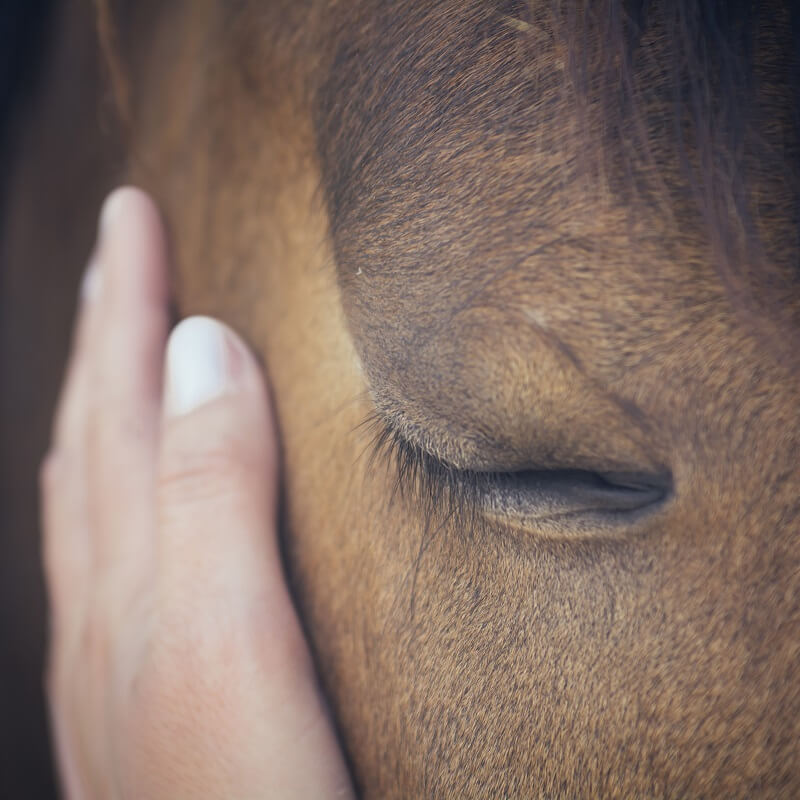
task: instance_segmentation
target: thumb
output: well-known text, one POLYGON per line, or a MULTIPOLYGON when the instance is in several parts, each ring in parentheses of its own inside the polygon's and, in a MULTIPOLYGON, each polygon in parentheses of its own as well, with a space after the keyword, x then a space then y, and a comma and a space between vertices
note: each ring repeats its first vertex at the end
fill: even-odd
POLYGON ((276 517, 278 471, 276 435, 266 388, 257 362, 240 339, 229 329, 211 318, 195 317, 182 321, 172 333, 167 347, 164 408, 157 475, 157 591, 159 611, 170 619, 169 628, 185 638, 180 649, 195 671, 221 674, 201 675, 199 683, 227 699, 217 714, 222 730, 242 736, 242 747, 229 757, 235 762, 254 748, 261 784, 273 796, 350 796, 349 780, 318 686, 310 655, 284 579, 277 538, 276 517))
POLYGON ((189 317, 176 326, 167 343, 163 418, 157 476, 158 540, 156 544, 159 568, 170 572, 160 576, 174 591, 195 593, 200 585, 207 594, 250 599, 255 594, 284 592, 275 526, 278 476, 276 435, 266 388, 256 361, 237 335, 221 323, 208 317, 189 317))

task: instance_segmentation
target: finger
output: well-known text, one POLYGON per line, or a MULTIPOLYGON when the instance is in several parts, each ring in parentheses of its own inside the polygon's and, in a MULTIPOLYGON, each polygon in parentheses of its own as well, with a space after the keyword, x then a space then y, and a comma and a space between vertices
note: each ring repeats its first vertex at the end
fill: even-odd
POLYGON ((164 411, 158 467, 158 541, 159 567, 168 585, 194 592, 196 580, 202 579, 209 590, 222 594, 249 595, 262 590, 264 565, 275 571, 278 567, 276 538, 265 535, 276 512, 277 455, 275 435, 270 417, 267 393, 252 356, 232 331, 209 317, 192 317, 181 322, 171 334, 167 348, 164 411))
POLYGON ((55 413, 51 445, 40 472, 40 507, 42 512, 43 562, 50 604, 49 650, 45 686, 49 701, 54 748, 66 798, 84 798, 80 782, 75 749, 75 716, 70 709, 73 698, 72 674, 86 610, 90 557, 87 508, 86 439, 89 394, 88 339, 91 318, 96 314, 96 302, 99 292, 100 272, 95 250, 84 277, 64 382, 55 413))
POLYGON ((86 422, 88 415, 87 397, 88 387, 88 360, 87 356, 89 319, 95 306, 94 301, 99 294, 100 272, 96 249, 91 257, 82 281, 71 344, 65 375, 55 412, 51 443, 51 451, 67 449, 85 449, 86 422))
POLYGON ((165 618, 173 620, 172 636, 183 644, 180 669, 183 675, 201 673, 204 684, 216 687, 213 696, 234 709, 241 690, 241 705, 267 727, 260 732, 257 762, 264 786, 271 786, 275 797, 335 797, 341 788, 348 786, 346 771, 320 696, 310 656, 283 577, 276 532, 277 474, 277 444, 266 389, 255 360, 235 334, 212 319, 197 317, 183 321, 171 335, 167 351, 166 393, 158 473, 157 591, 165 618), (217 665, 226 677, 218 683, 210 675, 217 665))
POLYGON ((156 208, 145 194, 133 188, 122 188, 109 195, 101 216, 99 254, 102 272, 102 289, 90 331, 91 411, 89 426, 89 464, 91 527, 94 560, 99 569, 135 567, 146 561, 151 543, 148 533, 152 528, 152 496, 154 464, 159 418, 162 360, 168 326, 167 253, 164 230, 156 208))
POLYGON ((94 256, 86 270, 65 377, 55 414, 51 447, 40 468, 40 502, 43 537, 42 555, 51 609, 51 636, 54 646, 59 635, 67 626, 67 620, 80 615, 90 559, 89 544, 86 481, 86 436, 88 415, 89 375, 87 352, 87 334, 97 292, 99 269, 94 256))

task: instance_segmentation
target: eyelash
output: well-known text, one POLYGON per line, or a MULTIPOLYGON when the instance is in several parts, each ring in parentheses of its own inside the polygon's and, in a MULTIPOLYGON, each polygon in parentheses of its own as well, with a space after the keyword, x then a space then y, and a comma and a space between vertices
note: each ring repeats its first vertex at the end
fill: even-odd
MULTIPOLYGON (((536 510, 535 497, 544 485, 544 498, 564 491, 568 500, 574 489, 588 491, 590 499, 598 489, 605 498, 597 504, 595 511, 613 517, 621 512, 634 512, 654 506, 667 499, 673 490, 671 473, 666 470, 656 474, 585 472, 581 470, 530 470, 515 473, 487 472, 456 468, 437 458, 407 438, 388 420, 374 411, 363 424, 373 435, 368 448, 370 452, 369 468, 381 461, 390 469, 394 469, 395 481, 390 501, 390 505, 398 495, 422 515, 427 527, 434 526, 437 531, 448 524, 465 533, 486 530, 487 519, 482 512, 488 500, 509 491, 522 500, 523 514, 529 494, 535 500, 527 507, 536 510)), ((532 515, 530 519, 557 519, 562 513, 532 515)), ((576 512, 581 513, 580 502, 576 512)))
POLYGON ((479 486, 492 478, 492 473, 483 473, 455 468, 435 457, 407 439, 385 418, 374 411, 362 424, 372 435, 368 448, 369 454, 368 467, 372 467, 381 461, 394 469, 395 480, 390 502, 394 501, 398 496, 421 510, 425 518, 455 525, 462 530, 473 530, 479 521, 479 486))

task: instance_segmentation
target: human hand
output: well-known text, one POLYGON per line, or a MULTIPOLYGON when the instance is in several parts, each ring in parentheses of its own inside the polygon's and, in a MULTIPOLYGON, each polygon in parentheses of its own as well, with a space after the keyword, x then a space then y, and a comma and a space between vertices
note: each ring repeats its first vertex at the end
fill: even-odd
POLYGON ((316 798, 353 796, 350 780, 319 690, 311 658, 284 580, 276 533, 277 473, 276 435, 262 376, 252 355, 233 332, 207 317, 185 320, 168 336, 167 256, 162 224, 152 202, 137 189, 114 192, 104 207, 93 265, 88 271, 67 376, 55 421, 52 447, 41 471, 45 569, 52 607, 48 688, 55 743, 66 794, 71 800, 98 798, 316 798))

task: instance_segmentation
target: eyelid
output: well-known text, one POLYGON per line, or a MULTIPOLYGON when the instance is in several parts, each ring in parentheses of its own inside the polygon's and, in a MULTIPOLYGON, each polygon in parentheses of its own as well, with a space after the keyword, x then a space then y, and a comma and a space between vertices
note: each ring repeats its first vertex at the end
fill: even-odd
POLYGON ((364 424, 375 432, 370 444, 370 466, 378 460, 383 460, 395 469, 395 481, 392 494, 392 501, 397 495, 417 504, 427 519, 439 518, 446 519, 465 530, 476 523, 479 509, 474 487, 480 473, 454 467, 410 441, 397 430, 391 420, 373 411, 364 424))
POLYGON ((372 444, 372 461, 379 457, 385 458, 397 470, 393 496, 398 494, 417 504, 426 516, 444 518, 465 530, 470 529, 482 518, 517 523, 527 528, 556 523, 563 537, 565 521, 572 518, 580 522, 574 526, 586 533, 594 523, 598 530, 632 522, 644 513, 661 505, 672 494, 672 476, 665 470, 659 473, 594 472, 574 469, 532 469, 504 472, 479 471, 456 468, 406 439, 389 420, 375 413, 369 421, 376 431, 372 444))

